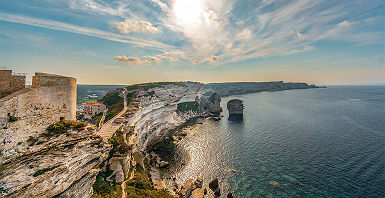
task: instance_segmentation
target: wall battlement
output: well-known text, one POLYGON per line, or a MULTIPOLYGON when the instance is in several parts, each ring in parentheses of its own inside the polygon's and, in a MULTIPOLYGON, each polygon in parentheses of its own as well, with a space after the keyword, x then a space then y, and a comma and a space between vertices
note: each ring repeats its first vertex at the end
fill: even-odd
POLYGON ((25 88, 26 76, 20 75, 12 75, 12 70, 0 70, 0 98, 25 88))

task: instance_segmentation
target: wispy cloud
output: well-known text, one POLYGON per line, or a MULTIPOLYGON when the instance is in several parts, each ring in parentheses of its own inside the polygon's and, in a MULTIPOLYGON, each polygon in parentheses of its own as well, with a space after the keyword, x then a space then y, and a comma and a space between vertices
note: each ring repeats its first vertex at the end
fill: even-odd
POLYGON ((175 50, 171 51, 166 51, 165 50, 164 55, 175 56, 184 56, 184 52, 180 50, 175 50))
POLYGON ((119 56, 115 56, 114 58, 115 60, 124 62, 134 64, 150 64, 152 63, 146 60, 139 60, 141 59, 137 57, 133 57, 119 56))
POLYGON ((167 4, 159 0, 151 0, 152 2, 159 6, 162 10, 167 11, 169 8, 167 4))
POLYGON ((0 11, 0 20, 9 22, 18 23, 34 26, 50 29, 69 32, 90 36, 96 37, 108 40, 140 46, 151 48, 158 48, 162 49, 167 48, 171 48, 173 47, 157 41, 149 40, 145 40, 137 38, 125 36, 121 36, 121 35, 96 29, 77 26, 61 22, 50 20, 36 18, 24 16, 2 13, 0 11))
POLYGON ((163 59, 169 60, 174 62, 178 62, 180 60, 178 58, 174 58, 162 55, 157 55, 158 58, 163 59))

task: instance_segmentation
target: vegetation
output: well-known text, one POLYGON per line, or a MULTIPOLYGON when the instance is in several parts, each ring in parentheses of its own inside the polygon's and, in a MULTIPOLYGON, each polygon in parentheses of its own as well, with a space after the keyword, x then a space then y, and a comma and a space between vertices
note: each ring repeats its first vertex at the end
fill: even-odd
POLYGON ((121 91, 116 90, 114 91, 109 93, 103 97, 100 101, 101 102, 106 105, 106 106, 108 109, 105 119, 105 121, 107 121, 111 119, 124 109, 124 98, 123 98, 119 96, 120 92, 121 91))
POLYGON ((9 116, 9 117, 8 121, 11 122, 15 122, 19 119, 18 118, 13 116, 9 116))
POLYGON ((114 135, 110 138, 108 139, 109 143, 113 145, 113 150, 112 148, 111 155, 114 156, 121 156, 129 151, 130 149, 129 145, 125 142, 124 138, 125 132, 121 130, 117 130, 114 135))
POLYGON ((47 137, 56 137, 64 133, 68 132, 68 130, 75 130, 79 131, 84 130, 87 125, 86 123, 78 121, 63 120, 53 124, 49 125, 45 133, 42 134, 42 136, 47 137))
POLYGON ((7 193, 6 189, 2 186, 0 186, 0 196, 2 194, 6 194, 7 193))
POLYGON ((147 91, 152 88, 161 87, 165 85, 173 84, 174 85, 183 86, 187 86, 182 82, 152 82, 148 83, 138 84, 132 85, 127 87, 127 90, 131 91, 132 90, 143 89, 141 90, 147 91))
POLYGON ((179 103, 177 107, 177 111, 182 112, 187 112, 189 111, 198 112, 200 109, 198 102, 192 101, 194 102, 187 102, 179 103))
POLYGON ((122 192, 121 188, 119 184, 115 184, 107 181, 101 176, 98 175, 94 184, 93 183, 93 188, 94 192, 92 196, 92 198, 121 198, 122 196, 122 192))
POLYGON ((168 191, 158 190, 154 189, 154 186, 149 173, 150 172, 146 171, 138 164, 136 167, 136 169, 134 177, 130 180, 126 182, 126 187, 127 197, 134 198, 140 198, 144 197, 155 198, 169 198, 173 197, 166 192, 168 191))
POLYGON ((41 169, 37 171, 32 175, 35 177, 36 177, 45 173, 46 172, 53 170, 53 169, 57 167, 50 167, 52 168, 47 168, 41 169))

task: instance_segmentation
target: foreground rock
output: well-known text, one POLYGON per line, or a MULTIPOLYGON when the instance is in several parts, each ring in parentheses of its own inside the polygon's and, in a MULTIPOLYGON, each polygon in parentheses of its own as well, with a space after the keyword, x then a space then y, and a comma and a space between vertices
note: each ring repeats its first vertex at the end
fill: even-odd
POLYGON ((203 198, 203 197, 205 194, 205 189, 202 188, 203 184, 203 179, 199 177, 194 181, 190 179, 185 182, 178 194, 181 198, 203 198))
POLYGON ((53 137, 39 145, 30 146, 30 152, 23 155, 7 163, 1 165, 0 174, 1 175, 0 184, 1 188, 5 191, 6 196, 13 197, 52 197, 58 195, 63 195, 63 197, 90 197, 92 193, 91 187, 95 180, 95 176, 99 172, 98 168, 101 163, 106 160, 108 153, 111 149, 109 145, 105 145, 101 138, 86 130, 81 131, 70 131, 57 137, 53 137))

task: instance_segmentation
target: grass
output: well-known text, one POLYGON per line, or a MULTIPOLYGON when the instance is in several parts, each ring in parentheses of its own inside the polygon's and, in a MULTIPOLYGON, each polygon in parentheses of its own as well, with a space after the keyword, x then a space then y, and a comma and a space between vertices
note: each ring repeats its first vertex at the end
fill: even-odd
POLYGON ((78 121, 64 120, 62 121, 60 121, 54 124, 49 125, 46 130, 46 132, 41 135, 44 137, 48 137, 46 138, 52 137, 56 137, 71 130, 75 130, 79 131, 84 130, 87 125, 86 123, 78 121))

